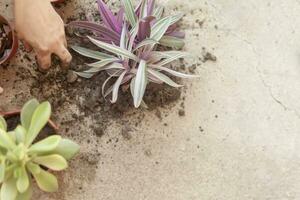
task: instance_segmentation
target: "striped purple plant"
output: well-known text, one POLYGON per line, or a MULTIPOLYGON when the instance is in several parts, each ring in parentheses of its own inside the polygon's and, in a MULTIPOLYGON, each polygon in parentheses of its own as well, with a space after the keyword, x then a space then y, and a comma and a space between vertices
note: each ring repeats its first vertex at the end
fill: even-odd
POLYGON ((130 83, 130 87, 135 107, 139 107, 143 103, 143 98, 148 82, 152 82, 160 84, 165 83, 173 87, 181 87, 165 74, 183 78, 187 78, 198 77, 193 75, 188 75, 174 70, 167 67, 169 64, 178 59, 187 56, 187 53, 179 51, 184 45, 184 33, 179 31, 177 23, 184 15, 179 14, 163 17, 163 7, 155 5, 155 0, 141 0, 138 5, 134 8, 131 0, 122 0, 122 6, 115 16, 102 0, 98 0, 98 6, 102 21, 101 23, 97 23, 88 21, 73 21, 69 25, 79 28, 91 31, 92 35, 87 36, 91 42, 105 51, 105 52, 96 51, 78 46, 72 46, 73 50, 82 55, 97 60, 97 62, 86 64, 91 68, 82 72, 76 72, 80 77, 89 78, 101 71, 106 71, 109 75, 108 79, 103 83, 102 92, 105 97, 112 93, 112 103, 117 102, 119 89, 121 85, 130 83), (166 51, 159 51, 159 46, 171 47, 178 50, 166 51), (117 80, 106 90, 107 83, 114 78, 117 80))

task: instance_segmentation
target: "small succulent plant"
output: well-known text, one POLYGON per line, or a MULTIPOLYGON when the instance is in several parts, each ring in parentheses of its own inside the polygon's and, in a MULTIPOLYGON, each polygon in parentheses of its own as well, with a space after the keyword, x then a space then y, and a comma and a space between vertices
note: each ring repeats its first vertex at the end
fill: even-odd
POLYGON ((48 171, 50 170, 57 171, 66 169, 68 167, 67 160, 71 159, 79 150, 79 146, 75 143, 67 139, 62 139, 61 136, 57 135, 50 136, 40 141, 33 143, 40 132, 47 123, 51 114, 51 107, 48 101, 40 104, 37 100, 33 99, 25 104, 22 109, 20 117, 21 121, 21 125, 19 125, 12 131, 7 131, 7 125, 5 119, 0 116, 0 182, 2 183, 0 197, 1 200, 30 200, 32 195, 32 183, 34 178, 40 189, 47 192, 55 192, 58 188, 58 183, 56 177, 48 171))
POLYGON ((159 84, 165 83, 173 87, 182 87, 166 75, 167 74, 177 77, 186 78, 198 77, 193 75, 188 75, 166 67, 171 63, 176 60, 187 56, 187 53, 179 51, 160 51, 160 46, 164 46, 179 49, 184 46, 184 33, 178 31, 178 27, 176 23, 182 18, 182 14, 163 17, 163 7, 155 6, 155 0, 141 0, 137 7, 134 8, 131 0, 122 0, 122 7, 115 17, 113 13, 102 0, 98 0, 99 11, 102 19, 102 24, 88 21, 75 21, 70 23, 71 26, 91 31, 93 35, 87 36, 90 41, 107 52, 100 52, 78 46, 72 46, 73 50, 86 57, 92 58, 99 61, 92 63, 86 65, 91 68, 81 72, 76 72, 80 77, 89 78, 101 71, 106 71, 109 75, 108 79, 103 83, 102 90, 104 97, 112 93, 112 103, 116 102, 118 98, 118 92, 121 85, 129 84, 135 107, 139 107, 143 103, 143 98, 148 82, 153 82, 159 84), (107 84, 112 78, 116 78, 115 83, 105 90, 107 84))

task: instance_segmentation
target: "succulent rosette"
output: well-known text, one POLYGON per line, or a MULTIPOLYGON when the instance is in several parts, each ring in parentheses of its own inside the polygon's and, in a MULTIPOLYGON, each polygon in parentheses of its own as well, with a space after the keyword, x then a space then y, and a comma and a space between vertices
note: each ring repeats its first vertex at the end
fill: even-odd
POLYGON ((47 123, 51 114, 51 107, 48 101, 40 104, 37 100, 33 99, 25 104, 21 112, 21 124, 16 127, 13 131, 8 131, 6 122, 4 118, 0 116, 0 182, 2 183, 0 196, 2 200, 30 200, 32 195, 32 186, 34 179, 41 190, 48 192, 55 192, 58 188, 58 182, 55 176, 49 171, 60 171, 66 169, 68 166, 67 160, 70 160, 79 150, 79 146, 75 143, 58 135, 52 135, 40 141, 35 142, 38 135, 47 123))

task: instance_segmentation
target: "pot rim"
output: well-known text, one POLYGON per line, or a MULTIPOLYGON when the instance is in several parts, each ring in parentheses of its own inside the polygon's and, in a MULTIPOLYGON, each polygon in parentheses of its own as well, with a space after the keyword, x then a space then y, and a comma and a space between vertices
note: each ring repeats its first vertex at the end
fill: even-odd
MULTIPOLYGON (((0 116, 5 117, 3 118, 8 118, 13 117, 17 115, 20 115, 21 111, 22 110, 11 110, 13 111, 4 112, 0 111, 0 116)), ((59 128, 50 118, 48 121, 48 125, 52 128, 57 132, 59 128)))
POLYGON ((16 53, 18 48, 18 39, 16 34, 11 23, 3 16, 0 13, 0 21, 6 23, 12 31, 12 43, 11 50, 10 54, 1 60, 0 61, 0 65, 4 64, 10 60, 16 53))

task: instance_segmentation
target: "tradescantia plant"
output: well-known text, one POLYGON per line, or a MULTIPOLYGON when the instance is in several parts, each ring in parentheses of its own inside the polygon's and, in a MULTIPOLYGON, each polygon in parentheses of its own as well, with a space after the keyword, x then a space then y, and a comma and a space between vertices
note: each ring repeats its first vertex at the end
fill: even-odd
POLYGON ((30 200, 32 195, 32 183, 34 178, 40 189, 47 192, 55 192, 58 188, 58 183, 56 177, 47 170, 60 171, 65 169, 68 167, 67 160, 71 159, 79 150, 79 146, 75 143, 67 139, 63 139, 58 135, 54 135, 40 141, 33 143, 36 138, 42 129, 47 123, 51 114, 51 107, 48 101, 40 104, 37 100, 33 99, 25 104, 20 114, 21 125, 19 125, 12 131, 7 131, 7 125, 5 119, 0 116, 0 182, 2 183, 0 197, 1 200, 30 200))
POLYGON ((106 71, 109 75, 108 79, 103 83, 102 90, 104 97, 112 93, 112 102, 115 103, 118 97, 118 92, 121 85, 130 83, 130 87, 134 102, 134 107, 139 107, 143 102, 143 98, 148 82, 152 82, 160 84, 165 83, 173 87, 182 87, 165 74, 171 75, 176 77, 187 78, 198 77, 193 75, 188 75, 174 70, 167 67, 169 64, 178 59, 187 56, 187 53, 179 51, 160 51, 160 46, 164 46, 179 49, 184 46, 184 33, 177 31, 178 27, 176 23, 182 18, 182 14, 174 15, 163 17, 163 7, 155 6, 155 0, 141 0, 136 8, 134 8, 131 0, 122 0, 122 7, 115 17, 113 13, 102 0, 98 0, 99 11, 103 22, 98 23, 87 21, 79 21, 71 22, 69 25, 88 30, 92 32, 93 36, 87 36, 90 41, 97 46, 106 51, 105 53, 78 46, 72 46, 73 50, 84 56, 98 60, 97 62, 86 64, 91 68, 81 72, 76 72, 80 77, 89 78, 101 71, 106 71), (116 82, 106 90, 105 89, 107 83, 115 76, 116 82))

